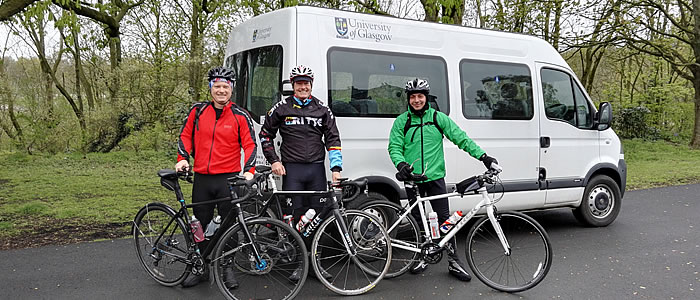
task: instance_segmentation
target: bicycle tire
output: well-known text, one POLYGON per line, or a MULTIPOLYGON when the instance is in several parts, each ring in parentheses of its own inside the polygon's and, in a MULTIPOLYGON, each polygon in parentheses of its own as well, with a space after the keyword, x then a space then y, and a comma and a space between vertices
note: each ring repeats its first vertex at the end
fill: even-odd
POLYGON ((487 216, 480 218, 472 227, 467 238, 466 256, 469 265, 475 276, 491 288, 501 291, 511 293, 525 291, 539 284, 546 276, 551 266, 553 254, 549 237, 541 225, 530 217, 520 212, 506 211, 498 212, 496 216, 511 249, 510 255, 506 255, 492 224, 487 216))
POLYGON ((268 218, 259 218, 244 221, 254 241, 239 244, 239 241, 248 241, 240 223, 228 229, 217 243, 212 260, 215 280, 219 289, 227 299, 292 299, 298 294, 305 282, 309 268, 308 254, 301 236, 287 224, 279 220, 268 218), (260 266, 255 263, 254 252, 251 244, 254 243, 266 265, 260 266), (238 286, 234 288, 226 285, 232 283, 230 275, 233 275, 238 286), (290 277, 298 268, 298 280, 294 281, 290 277), (231 272, 227 275, 225 268, 229 268, 231 272))
MULTIPOLYGON (((420 249, 421 239, 419 226, 410 213, 401 222, 398 226, 388 233, 392 242, 392 255, 390 268, 384 278, 394 278, 404 274, 409 270, 411 266, 419 260, 421 256, 420 249), (418 250, 417 252, 396 247, 400 244, 406 246, 413 247, 418 250)), ((392 202, 381 200, 374 200, 361 205, 358 209, 368 213, 377 217, 382 225, 388 230, 398 219, 405 211, 403 207, 392 202)))
POLYGON ((149 275, 160 284, 166 286, 174 286, 179 284, 187 277, 192 267, 184 261, 189 255, 188 246, 191 242, 191 237, 183 220, 175 217, 175 211, 167 205, 160 203, 151 203, 139 210, 132 224, 132 232, 136 253, 141 264, 149 275), (162 232, 163 236, 155 243, 162 232))
POLYGON ((358 295, 368 292, 384 277, 388 270, 391 262, 391 244, 385 229, 374 216, 359 210, 344 210, 341 214, 354 244, 358 245, 356 255, 352 256, 348 253, 343 241, 340 237, 340 229, 336 221, 336 217, 332 215, 322 222, 313 238, 311 249, 312 266, 317 277, 329 290, 341 295, 358 295))

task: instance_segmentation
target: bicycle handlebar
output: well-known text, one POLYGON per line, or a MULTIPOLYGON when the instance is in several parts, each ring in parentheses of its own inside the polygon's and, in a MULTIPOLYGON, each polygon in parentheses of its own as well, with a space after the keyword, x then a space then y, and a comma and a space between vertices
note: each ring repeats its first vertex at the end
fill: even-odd
POLYGON ((189 170, 184 170, 186 171, 176 171, 178 178, 179 178, 186 181, 190 183, 193 183, 193 178, 192 180, 193 174, 194 173, 189 170))

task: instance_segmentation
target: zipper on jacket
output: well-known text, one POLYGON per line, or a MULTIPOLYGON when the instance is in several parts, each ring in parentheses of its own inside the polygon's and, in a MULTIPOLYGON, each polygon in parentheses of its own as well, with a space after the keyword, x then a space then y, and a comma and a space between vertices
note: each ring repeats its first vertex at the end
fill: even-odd
MULTIPOLYGON (((212 139, 210 151, 208 159, 207 172, 207 174, 210 174, 210 166, 213 148, 215 136, 216 126, 218 122, 218 118, 217 120, 216 118, 212 135, 212 139)), ((223 112, 221 117, 223 117, 223 113, 225 113, 225 111, 223 112)))
POLYGON ((425 169, 426 169, 426 167, 424 161, 424 146, 423 123, 423 115, 421 115, 420 120, 421 123, 420 123, 421 151, 421 169, 423 172, 423 174, 427 173, 425 169))

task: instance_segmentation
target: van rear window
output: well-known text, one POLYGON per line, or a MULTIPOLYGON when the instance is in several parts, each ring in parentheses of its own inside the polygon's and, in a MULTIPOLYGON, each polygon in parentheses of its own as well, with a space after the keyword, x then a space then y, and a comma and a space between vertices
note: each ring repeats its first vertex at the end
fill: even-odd
POLYGON ((484 61, 462 60, 460 64, 462 94, 462 113, 468 119, 531 120, 534 113, 531 75, 527 65, 484 61))
POLYGON ((411 55, 406 54, 341 48, 331 48, 328 53, 328 76, 329 80, 328 101, 333 113, 338 116, 355 117, 394 117, 406 111, 408 106, 405 90, 406 82, 417 77, 429 80, 431 88, 430 97, 431 106, 449 115, 449 101, 448 97, 446 64, 444 60, 438 57, 411 55))
POLYGON ((272 45, 248 50, 237 53, 230 56, 226 59, 225 66, 234 70, 236 77, 236 81, 232 97, 235 102, 249 111, 255 122, 261 123, 261 118, 280 98, 280 84, 282 76, 281 70, 283 54, 282 47, 278 45, 272 45))

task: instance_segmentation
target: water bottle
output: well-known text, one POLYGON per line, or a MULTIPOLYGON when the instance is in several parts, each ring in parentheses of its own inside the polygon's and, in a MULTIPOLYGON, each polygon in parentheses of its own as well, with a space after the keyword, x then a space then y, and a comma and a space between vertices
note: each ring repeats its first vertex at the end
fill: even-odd
POLYGON ((191 230, 194 236, 195 242, 201 242, 205 239, 203 230, 201 226, 201 223, 193 214, 190 222, 191 230))
POLYGON ((309 209, 305 214, 301 216, 300 221, 298 222, 296 227, 297 231, 301 232, 304 227, 312 220, 316 213, 314 209, 309 209))
POLYGON ((293 216, 291 215, 284 215, 283 218, 285 223, 287 223, 290 227, 294 228, 293 220, 293 216))
POLYGON ((430 212, 429 215, 429 225, 431 233, 432 238, 436 239, 441 237, 440 236, 440 231, 438 225, 438 220, 437 213, 435 212, 430 212))
POLYGON ((219 227, 221 222, 221 216, 218 215, 209 223, 205 232, 205 237, 208 238, 214 235, 216 231, 219 227))
POLYGON ((456 225, 458 221, 462 218, 463 214, 462 211, 457 211, 449 217, 440 227, 440 231, 442 231, 442 233, 447 233, 450 229, 456 225))

